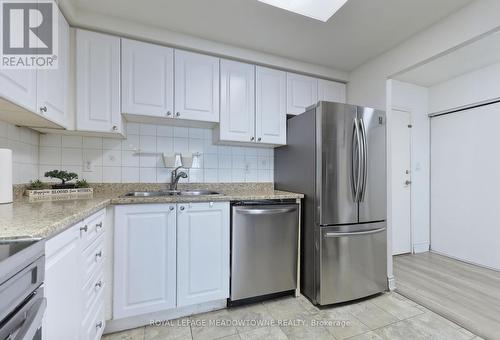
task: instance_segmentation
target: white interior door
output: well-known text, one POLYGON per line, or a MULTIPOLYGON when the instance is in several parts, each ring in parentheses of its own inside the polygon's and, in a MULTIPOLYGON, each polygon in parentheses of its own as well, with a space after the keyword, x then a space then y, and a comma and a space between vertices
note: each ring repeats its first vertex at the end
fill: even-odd
POLYGON ((466 261, 500 270, 500 252, 498 247, 500 238, 499 207, 500 178, 497 173, 500 166, 500 157, 498 157, 498 148, 500 144, 498 129, 500 125, 500 103, 497 103, 431 118, 431 250, 466 261))
POLYGON ((411 115, 409 112, 393 109, 391 117, 391 126, 390 131, 391 143, 392 199, 392 233, 393 255, 406 253, 410 253, 412 249, 411 244, 411 128, 411 115))

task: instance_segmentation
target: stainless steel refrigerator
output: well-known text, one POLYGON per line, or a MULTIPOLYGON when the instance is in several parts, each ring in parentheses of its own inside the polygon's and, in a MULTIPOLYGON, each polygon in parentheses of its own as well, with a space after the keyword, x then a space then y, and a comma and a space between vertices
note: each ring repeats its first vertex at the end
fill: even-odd
POLYGON ((378 293, 387 289, 386 175, 386 117, 385 112, 363 107, 330 102, 320 102, 303 113, 287 120, 287 145, 275 149, 275 189, 305 193, 302 215, 301 246, 301 291, 315 304, 323 305, 349 301, 378 293))

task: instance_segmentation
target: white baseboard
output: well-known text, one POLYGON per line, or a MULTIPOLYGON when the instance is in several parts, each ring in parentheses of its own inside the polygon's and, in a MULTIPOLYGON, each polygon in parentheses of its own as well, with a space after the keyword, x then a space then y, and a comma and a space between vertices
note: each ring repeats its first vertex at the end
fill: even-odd
POLYGON ((148 325, 155 321, 163 321, 176 319, 178 318, 211 311, 222 309, 227 307, 227 300, 223 299, 207 303, 184 307, 158 312, 120 319, 106 321, 106 324, 104 334, 126 330, 148 325))
POLYGON ((430 246, 428 242, 423 242, 425 243, 417 243, 413 244, 413 249, 414 253, 420 253, 427 252, 430 250, 430 246))
POLYGON ((396 284, 394 276, 392 276, 387 278, 389 291, 394 291, 396 288, 396 284))

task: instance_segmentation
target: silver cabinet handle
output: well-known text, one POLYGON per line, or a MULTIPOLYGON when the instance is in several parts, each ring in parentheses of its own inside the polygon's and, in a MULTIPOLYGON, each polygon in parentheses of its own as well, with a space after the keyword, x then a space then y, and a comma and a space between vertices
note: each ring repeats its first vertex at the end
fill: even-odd
POLYGON ((103 284, 101 280, 99 281, 95 284, 95 288, 99 288, 98 289, 102 288, 103 284))
POLYGON ((407 180, 405 181, 405 185, 410 185, 412 182, 413 181, 407 180))
POLYGON ((102 321, 98 321, 100 322, 96 323, 96 328, 100 328, 99 329, 103 327, 103 322, 102 321))
POLYGON ((95 260, 97 263, 98 259, 98 258, 102 258, 102 250, 98 252, 95 254, 95 260))
POLYGON ((41 108, 40 106, 40 112, 42 113, 46 113, 47 111, 47 107, 46 106, 42 106, 41 108))
POLYGON ((180 117, 180 112, 176 112, 176 117, 180 117))
POLYGON ((98 223, 96 225, 96 229, 101 229, 103 226, 103 222, 98 223))
POLYGON ((169 116, 173 115, 172 114, 171 111, 167 111, 166 115, 169 116))
POLYGON ((180 209, 182 211, 186 210, 185 209, 185 207, 184 206, 180 206, 179 210, 180 209))
POLYGON ((237 213, 251 215, 260 215, 279 214, 293 212, 297 210, 297 207, 286 207, 284 208, 261 208, 257 209, 253 208, 236 208, 235 210, 237 213))
POLYGON ((88 230, 88 225, 84 225, 86 226, 80 227, 80 231, 82 231, 87 232, 88 230))
POLYGON ((353 236, 366 235, 378 233, 386 230, 385 226, 384 228, 381 228, 372 230, 356 232, 344 232, 346 233, 338 232, 329 232, 325 233, 324 237, 327 238, 334 237, 338 237, 353 236))
POLYGON ((250 140, 253 141, 255 140, 255 137, 251 137, 250 140))
POLYGON ((173 211, 175 209, 174 206, 170 206, 169 209, 171 211, 173 211))
POLYGON ((115 125, 113 125, 112 128, 113 131, 117 131, 118 129, 119 128, 115 125))
POLYGON ((259 137, 257 141, 260 142, 261 141, 261 137, 259 137))

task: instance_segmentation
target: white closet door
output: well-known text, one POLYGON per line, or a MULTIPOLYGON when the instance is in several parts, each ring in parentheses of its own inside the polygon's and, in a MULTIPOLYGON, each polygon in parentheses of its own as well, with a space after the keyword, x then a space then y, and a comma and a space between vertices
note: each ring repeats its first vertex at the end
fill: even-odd
POLYGON ((497 130, 500 125, 500 103, 498 103, 431 118, 431 250, 463 260, 500 270, 500 253, 498 246, 500 238, 500 211, 499 207, 500 179, 498 170, 500 166, 499 148, 500 144, 500 135, 497 130))

